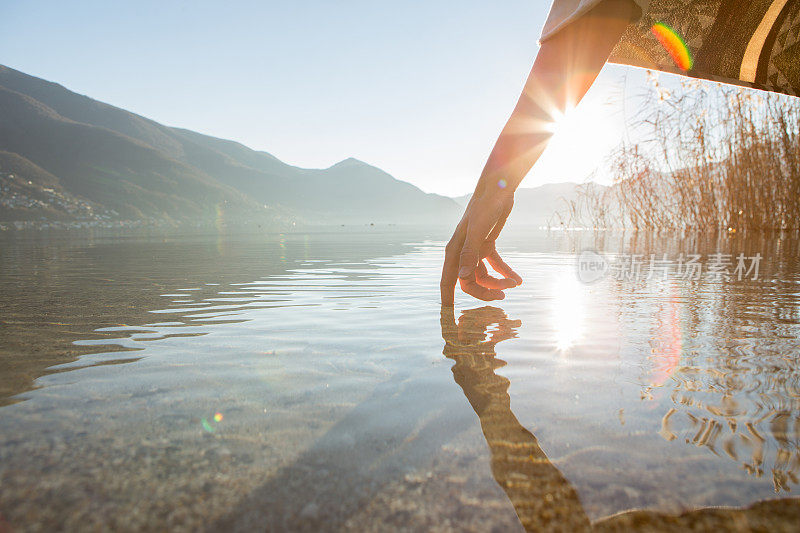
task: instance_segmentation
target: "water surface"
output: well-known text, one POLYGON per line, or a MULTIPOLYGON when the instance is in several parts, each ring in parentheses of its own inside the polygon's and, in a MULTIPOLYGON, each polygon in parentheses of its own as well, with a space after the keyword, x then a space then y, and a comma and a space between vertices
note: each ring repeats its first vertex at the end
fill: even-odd
POLYGON ((503 301, 485 305, 460 295, 453 310, 438 307, 438 281, 445 231, 345 227, 309 233, 181 235, 47 233, 2 236, 0 250, 2 298, 0 354, 0 508, 3 521, 22 530, 79 529, 366 529, 503 530, 597 527, 758 524, 791 531, 800 515, 794 499, 800 471, 800 269, 796 237, 617 236, 510 229, 503 238, 502 250, 526 281, 503 301), (683 279, 674 260, 680 253, 709 255, 716 252, 762 254, 759 279, 683 279), (576 257, 589 248, 614 261, 634 254, 668 256, 668 275, 608 276, 588 285, 576 275, 576 257))

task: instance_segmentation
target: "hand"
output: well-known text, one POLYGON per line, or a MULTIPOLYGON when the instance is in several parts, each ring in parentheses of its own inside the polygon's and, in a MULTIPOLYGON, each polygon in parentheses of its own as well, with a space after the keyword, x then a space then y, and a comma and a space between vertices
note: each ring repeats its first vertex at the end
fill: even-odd
POLYGON ((503 289, 514 287, 522 283, 522 278, 505 263, 496 250, 495 243, 513 206, 513 192, 494 191, 477 198, 474 195, 445 249, 445 257, 440 285, 442 306, 453 306, 455 285, 458 280, 464 292, 484 301, 501 300, 505 297, 503 289), (504 277, 500 279, 490 275, 482 259, 486 259, 495 271, 504 277))
POLYGON ((441 310, 440 321, 442 336, 446 343, 444 355, 459 362, 463 362, 467 366, 474 366, 474 362, 463 356, 471 354, 485 354, 495 357, 494 346, 505 340, 517 337, 517 330, 522 324, 521 320, 515 320, 509 319, 503 310, 495 307, 487 306, 475 309, 469 309, 462 312, 457 323, 453 307, 443 306, 441 310))

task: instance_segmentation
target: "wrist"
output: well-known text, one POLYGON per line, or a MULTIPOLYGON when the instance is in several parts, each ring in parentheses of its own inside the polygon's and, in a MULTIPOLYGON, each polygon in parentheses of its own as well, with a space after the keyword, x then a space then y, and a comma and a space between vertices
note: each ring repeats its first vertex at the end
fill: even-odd
POLYGON ((489 175, 483 175, 480 179, 475 192, 475 197, 488 199, 495 198, 502 199, 509 198, 513 198, 515 192, 519 184, 501 177, 489 175))

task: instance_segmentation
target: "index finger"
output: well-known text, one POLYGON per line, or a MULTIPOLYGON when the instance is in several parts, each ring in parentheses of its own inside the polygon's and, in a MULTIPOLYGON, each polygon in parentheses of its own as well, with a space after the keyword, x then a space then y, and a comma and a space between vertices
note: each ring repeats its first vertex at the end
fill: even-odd
POLYGON ((458 277, 459 261, 459 255, 465 239, 464 223, 459 223, 452 237, 445 247, 445 257, 443 265, 440 284, 441 302, 441 306, 453 306, 455 288, 458 277))
POLYGON ((457 343, 458 333, 458 329, 455 318, 453 307, 442 306, 440 313, 440 322, 442 337, 445 342, 449 344, 453 343, 457 343))

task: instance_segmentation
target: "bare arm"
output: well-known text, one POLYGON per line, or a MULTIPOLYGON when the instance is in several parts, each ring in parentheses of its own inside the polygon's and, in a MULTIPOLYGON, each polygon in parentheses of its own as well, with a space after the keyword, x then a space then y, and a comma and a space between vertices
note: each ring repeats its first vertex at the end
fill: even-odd
POLYGON ((519 285, 523 281, 500 257, 495 248, 495 242, 512 208, 514 192, 543 152, 552 134, 554 119, 579 102, 591 86, 618 40, 638 9, 632 0, 606 0, 584 16, 567 26, 542 45, 517 104, 494 146, 481 175, 472 198, 446 249, 441 284, 442 305, 453 305, 455 284, 459 280, 463 291, 483 301, 504 299, 503 289, 519 285), (500 280, 489 275, 483 258, 504 278, 500 280))
POLYGON ((451 369, 456 382, 461 388, 478 417, 491 454, 491 470, 498 484, 505 491, 526 531, 537 531, 543 528, 568 531, 588 531, 590 523, 575 488, 549 459, 532 433, 522 426, 512 411, 508 389, 510 385, 509 379, 496 373, 496 369, 506 364, 496 356, 495 346, 504 340, 515 337, 522 321, 509 319, 501 309, 487 306, 464 311, 456 323, 453 307, 443 308, 441 312, 441 328, 445 346, 442 354, 456 362, 451 369))

